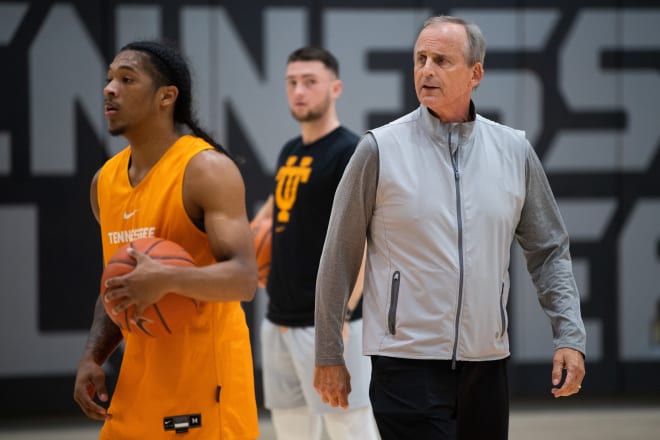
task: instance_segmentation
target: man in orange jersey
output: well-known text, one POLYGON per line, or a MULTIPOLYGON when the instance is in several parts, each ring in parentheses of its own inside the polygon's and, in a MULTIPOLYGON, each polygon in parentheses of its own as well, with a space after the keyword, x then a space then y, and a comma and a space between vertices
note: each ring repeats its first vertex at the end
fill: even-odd
POLYGON ((94 177, 91 186, 91 204, 94 215, 100 224, 105 263, 133 232, 138 230, 179 243, 194 257, 197 267, 181 267, 162 265, 140 252, 131 251, 137 267, 128 274, 110 279, 106 282, 109 292, 97 302, 90 334, 78 368, 73 397, 88 417, 104 421, 100 439, 139 439, 168 438, 185 431, 185 439, 254 439, 259 436, 249 335, 240 301, 252 300, 256 289, 257 275, 254 251, 244 203, 244 183, 238 169, 227 153, 200 128, 193 115, 190 72, 185 61, 174 47, 154 42, 135 42, 122 47, 109 67, 104 92, 105 112, 111 134, 124 136, 131 145, 106 162, 94 177), (120 330, 107 316, 102 300, 121 299, 112 312, 118 313, 135 304, 134 319, 170 291, 203 302, 202 311, 180 331, 159 339, 120 330), (123 340, 125 344, 121 370, 108 410, 94 401, 95 394, 102 403, 109 400, 102 365, 123 340), (181 126, 187 126, 193 135, 181 134, 181 126))

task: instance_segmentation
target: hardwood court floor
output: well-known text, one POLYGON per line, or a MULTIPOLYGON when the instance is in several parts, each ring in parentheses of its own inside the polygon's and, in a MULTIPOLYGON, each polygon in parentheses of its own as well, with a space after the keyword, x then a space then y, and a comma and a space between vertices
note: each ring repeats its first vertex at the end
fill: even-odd
MULTIPOLYGON (((660 440, 660 404, 637 404, 633 403, 598 405, 588 404, 583 406, 572 403, 563 406, 559 402, 548 405, 514 403, 511 413, 509 440, 660 440)), ((99 425, 82 417, 63 417, 57 418, 47 417, 39 420, 32 419, 18 420, 3 420, 0 432, 0 440, 97 440, 99 425)), ((264 412, 260 418, 261 440, 275 440, 268 413, 264 412)))

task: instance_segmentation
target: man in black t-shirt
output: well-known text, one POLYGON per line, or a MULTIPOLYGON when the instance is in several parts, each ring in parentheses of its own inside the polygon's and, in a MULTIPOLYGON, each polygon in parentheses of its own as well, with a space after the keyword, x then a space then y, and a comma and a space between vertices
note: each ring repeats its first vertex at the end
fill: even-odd
POLYGON ((252 221, 255 225, 268 218, 272 219, 272 255, 267 287, 269 299, 267 314, 261 328, 262 362, 265 406, 270 409, 277 438, 289 440, 320 440, 324 425, 332 440, 377 439, 378 435, 368 397, 370 362, 361 353, 362 328, 361 305, 362 275, 359 276, 346 309, 344 331, 346 363, 351 372, 354 389, 349 397, 349 406, 344 409, 335 408, 323 402, 313 387, 314 357, 314 319, 316 278, 336 188, 359 140, 358 136, 341 125, 337 117, 335 103, 342 90, 337 59, 322 48, 306 47, 294 51, 288 58, 286 75, 287 95, 291 114, 300 123, 301 134, 284 145, 278 159, 273 193, 252 221))

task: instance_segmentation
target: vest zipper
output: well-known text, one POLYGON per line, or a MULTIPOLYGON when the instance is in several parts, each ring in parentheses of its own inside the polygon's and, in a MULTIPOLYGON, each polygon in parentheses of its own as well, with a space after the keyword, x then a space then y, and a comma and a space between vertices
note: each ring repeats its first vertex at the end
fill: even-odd
POLYGON ((463 237, 462 218, 461 203, 460 180, 460 176, 458 164, 458 144, 455 153, 452 153, 451 138, 451 129, 448 138, 449 148, 454 174, 455 183, 457 220, 458 234, 459 275, 459 285, 458 300, 455 323, 455 338, 452 353, 452 359, 451 368, 456 369, 456 358, 459 335, 460 316, 461 314, 463 290, 464 265, 463 256, 463 237))

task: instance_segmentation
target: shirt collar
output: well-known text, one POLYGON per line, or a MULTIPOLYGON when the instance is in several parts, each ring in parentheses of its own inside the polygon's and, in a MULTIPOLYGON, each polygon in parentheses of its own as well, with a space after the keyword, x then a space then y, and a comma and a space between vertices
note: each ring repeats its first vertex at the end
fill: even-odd
POLYGON ((451 142, 452 154, 459 145, 465 145, 473 136, 475 122, 477 117, 476 110, 473 102, 471 99, 469 110, 469 120, 465 122, 442 122, 435 116, 431 112, 426 106, 420 105, 419 109, 423 130, 431 137, 433 141, 443 145, 447 144, 449 140, 449 135, 451 132, 451 142))

